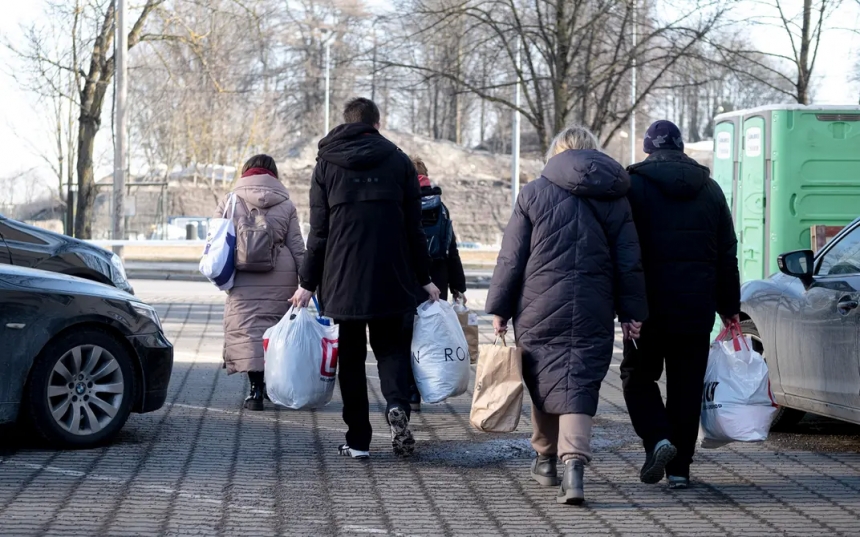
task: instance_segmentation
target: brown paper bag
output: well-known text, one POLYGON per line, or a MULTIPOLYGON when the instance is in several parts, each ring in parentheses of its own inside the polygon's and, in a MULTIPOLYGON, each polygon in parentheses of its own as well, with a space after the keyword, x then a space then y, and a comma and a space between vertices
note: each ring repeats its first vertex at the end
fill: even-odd
POLYGON ((477 363, 479 355, 479 338, 478 315, 467 309, 464 311, 458 311, 457 315, 461 325, 468 344, 468 349, 470 357, 470 363, 473 364, 477 363))
POLYGON ((472 426, 484 432, 512 432, 517 428, 522 410, 523 387, 522 374, 522 361, 520 348, 506 346, 503 339, 503 345, 480 345, 480 356, 476 370, 476 377, 470 419, 472 426))

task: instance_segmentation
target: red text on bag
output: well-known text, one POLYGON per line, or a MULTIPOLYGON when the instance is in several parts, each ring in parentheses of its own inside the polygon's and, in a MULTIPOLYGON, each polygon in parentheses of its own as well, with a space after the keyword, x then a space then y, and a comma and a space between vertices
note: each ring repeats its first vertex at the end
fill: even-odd
POLYGON ((338 340, 323 338, 322 341, 322 356, 323 358, 320 372, 323 377, 334 378, 336 374, 338 353, 338 340))

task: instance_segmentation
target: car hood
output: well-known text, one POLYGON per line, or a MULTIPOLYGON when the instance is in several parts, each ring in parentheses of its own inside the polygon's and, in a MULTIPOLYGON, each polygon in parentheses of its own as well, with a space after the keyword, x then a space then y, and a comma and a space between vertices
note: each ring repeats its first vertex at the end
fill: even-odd
MULTIPOLYGON (((53 255, 57 255, 61 253, 69 251, 82 250, 99 256, 109 260, 112 254, 110 251, 82 240, 59 233, 18 221, 15 221, 15 225, 29 230, 42 237, 50 237, 50 242, 46 245, 53 255)), ((0 217, 0 221, 8 218, 0 217)))
POLYGON ((86 295, 132 302, 141 302, 133 296, 114 287, 67 275, 35 269, 6 265, 0 265, 0 282, 10 287, 36 291, 43 291, 79 295, 86 295))

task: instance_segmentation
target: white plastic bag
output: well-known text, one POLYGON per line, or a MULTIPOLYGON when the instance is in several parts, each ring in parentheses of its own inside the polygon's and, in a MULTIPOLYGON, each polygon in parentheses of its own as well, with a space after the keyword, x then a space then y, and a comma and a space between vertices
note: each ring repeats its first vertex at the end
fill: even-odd
POLYGON ((468 387, 470 372, 468 345, 459 320, 451 305, 444 301, 428 302, 419 306, 415 319, 412 343, 412 364, 415 381, 423 401, 429 403, 439 403, 448 398, 464 394, 468 387))
POLYGON ((265 364, 265 378, 267 393, 273 402, 296 410, 322 407, 329 403, 332 397, 336 378, 338 350, 338 327, 323 318, 314 318, 307 308, 291 308, 278 324, 267 330, 263 337, 265 364))
POLYGON ((236 233, 233 218, 235 213, 236 195, 231 193, 225 206, 223 217, 210 220, 207 242, 199 266, 199 271, 222 291, 226 291, 233 288, 235 268, 236 233), (229 209, 230 217, 226 217, 229 209))
POLYGON ((767 366, 762 356, 752 349, 750 340, 741 335, 740 327, 736 325, 724 331, 712 345, 708 361, 702 404, 701 423, 699 438, 701 446, 705 448, 716 448, 733 441, 756 442, 766 440, 773 419, 777 409, 770 388, 767 366), (732 336, 730 341, 722 341, 729 332, 732 336))

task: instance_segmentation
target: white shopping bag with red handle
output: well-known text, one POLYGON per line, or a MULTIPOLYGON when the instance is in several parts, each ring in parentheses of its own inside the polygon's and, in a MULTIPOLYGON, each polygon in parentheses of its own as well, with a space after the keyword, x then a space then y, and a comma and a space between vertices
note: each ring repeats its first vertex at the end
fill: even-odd
POLYGON ((715 448, 734 441, 755 442, 766 440, 777 407, 770 389, 767 365, 762 356, 752 348, 751 341, 742 335, 740 325, 734 324, 724 330, 712 345, 708 361, 703 394, 699 441, 703 448, 715 448))

